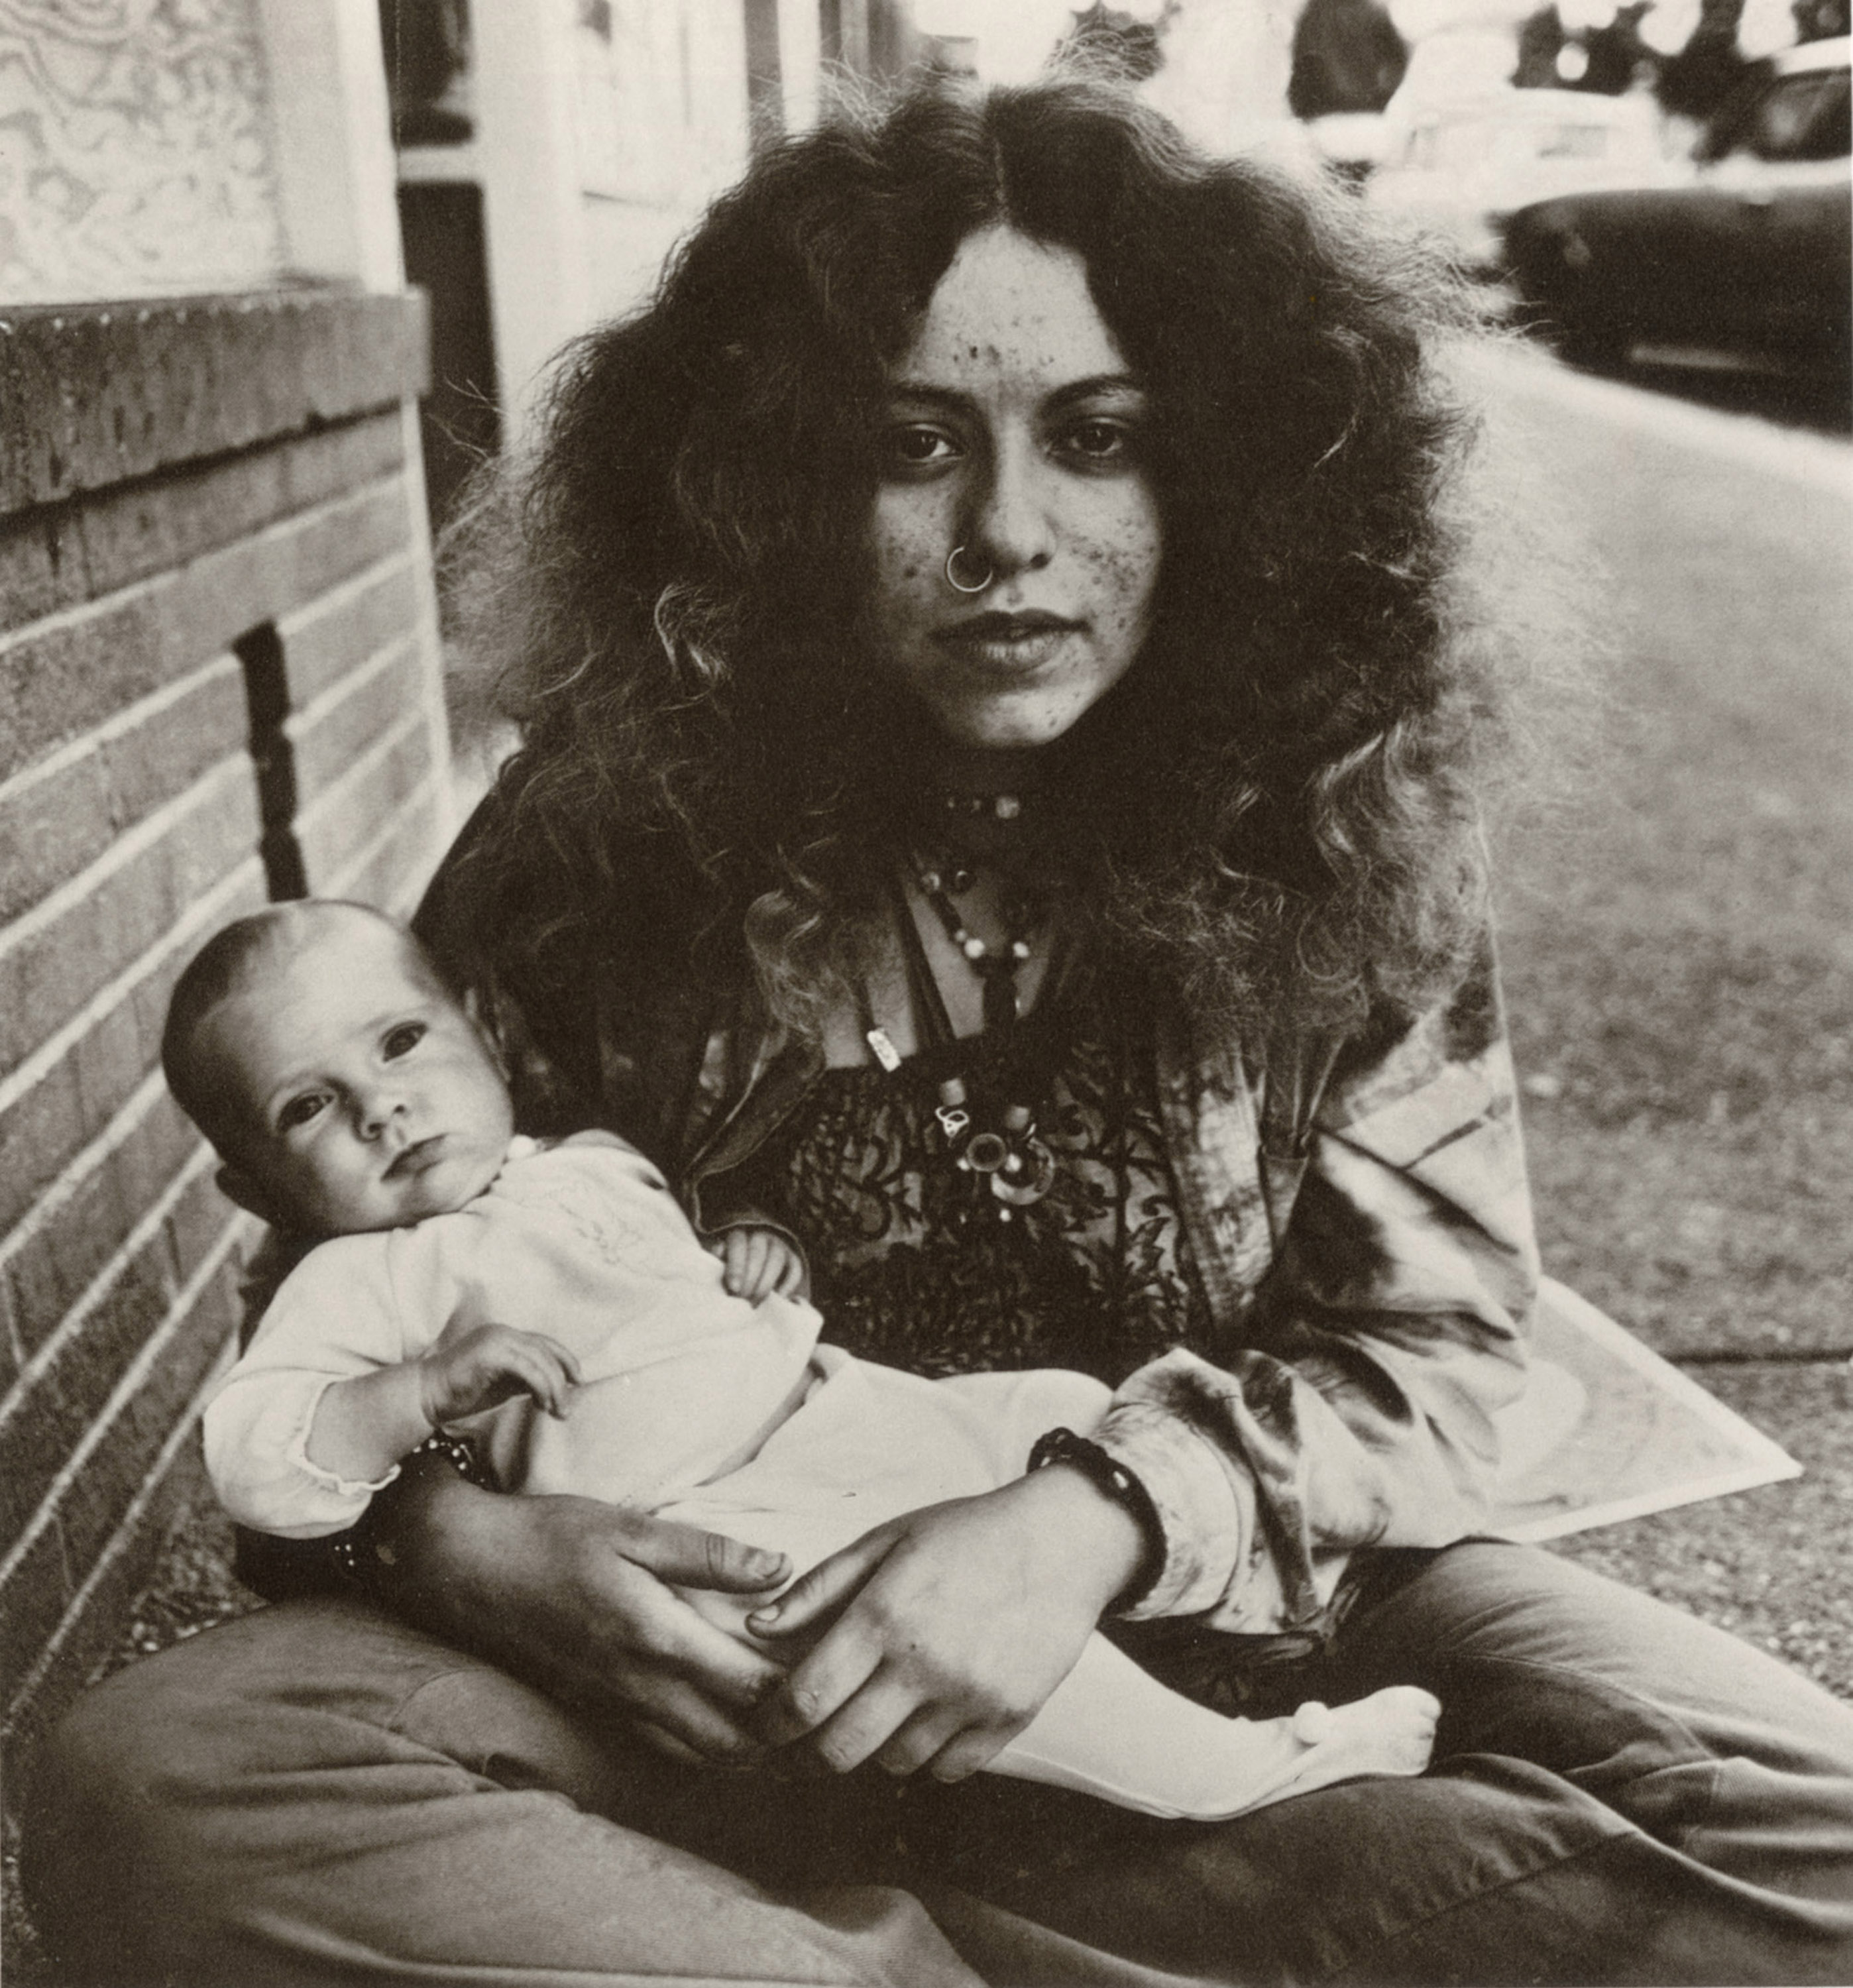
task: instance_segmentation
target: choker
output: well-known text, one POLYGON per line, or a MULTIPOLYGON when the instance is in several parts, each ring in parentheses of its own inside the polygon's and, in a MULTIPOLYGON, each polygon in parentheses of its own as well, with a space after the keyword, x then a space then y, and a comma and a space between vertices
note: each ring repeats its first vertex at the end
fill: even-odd
POLYGON ((940 819, 950 821, 988 819, 1003 823, 1015 823, 1023 818, 1026 797, 1019 793, 975 793, 944 791, 938 796, 935 812, 940 819))
POLYGON ((982 864, 1009 871, 1027 864, 1045 863, 1050 827, 1050 812, 1039 793, 1016 787, 1002 792, 972 792, 942 787, 920 794, 909 809, 908 834, 917 846, 969 871, 982 864))

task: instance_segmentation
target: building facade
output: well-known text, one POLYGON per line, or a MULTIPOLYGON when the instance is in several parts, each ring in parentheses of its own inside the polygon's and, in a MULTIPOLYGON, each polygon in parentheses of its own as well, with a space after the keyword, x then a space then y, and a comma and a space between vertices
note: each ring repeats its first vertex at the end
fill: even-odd
POLYGON ((892 0, 0 0, 0 1770, 11 1770, 117 1638, 175 1511, 198 1491, 196 1412, 230 1352, 252 1225, 218 1193, 211 1156, 165 1094, 157 1054, 167 990, 196 946, 235 915, 306 892, 409 907, 455 825, 421 438, 445 440, 448 412, 488 410, 475 448, 520 433, 531 386, 559 343, 645 293, 667 248, 767 137, 813 117, 833 64, 867 76, 911 59, 904 10, 892 0))
POLYGON ((401 276, 384 72, 373 0, 0 1, 0 1711, 9 1764, 117 1636, 176 1504, 194 1485, 191 1422, 236 1325, 241 1256, 252 1226, 217 1192, 211 1156, 164 1092, 157 1053, 167 989, 194 947, 231 916, 306 891, 405 904, 449 832, 448 754, 414 411, 425 377, 425 309, 401 276))

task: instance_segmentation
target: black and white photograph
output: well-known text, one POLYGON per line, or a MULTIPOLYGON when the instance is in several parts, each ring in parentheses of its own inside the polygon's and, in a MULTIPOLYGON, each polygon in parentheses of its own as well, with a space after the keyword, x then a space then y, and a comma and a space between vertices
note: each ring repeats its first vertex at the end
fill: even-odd
POLYGON ((0 0, 0 1976, 10 1988, 1853 1988, 1853 199, 1846 0, 0 0))

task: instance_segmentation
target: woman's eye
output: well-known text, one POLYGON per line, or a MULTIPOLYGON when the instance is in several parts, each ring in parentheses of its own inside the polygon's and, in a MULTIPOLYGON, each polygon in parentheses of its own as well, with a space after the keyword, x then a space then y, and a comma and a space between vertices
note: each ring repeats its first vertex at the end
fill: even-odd
POLYGON ((1104 463, 1118 461, 1131 454, 1134 442, 1133 431, 1124 421, 1097 418, 1081 421, 1068 431, 1063 442, 1069 453, 1090 462, 1104 463))
POLYGON ((384 1040, 384 1051, 387 1060, 395 1059, 409 1053, 424 1036, 426 1030, 423 1023, 408 1023, 394 1028, 384 1040))
POLYGON ((309 1123, 323 1109, 326 1100, 322 1094, 306 1094, 292 1099, 283 1107, 278 1117, 278 1125, 280 1131, 289 1131, 309 1123))
POLYGON ((942 430, 921 425, 908 424, 890 431, 888 448, 891 461, 901 467, 911 468, 932 466, 951 460, 957 452, 955 443, 942 430))

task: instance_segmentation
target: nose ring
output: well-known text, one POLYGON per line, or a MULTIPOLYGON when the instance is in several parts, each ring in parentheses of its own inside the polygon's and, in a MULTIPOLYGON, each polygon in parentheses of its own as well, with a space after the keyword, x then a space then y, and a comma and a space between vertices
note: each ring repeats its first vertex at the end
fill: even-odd
POLYGON ((982 593, 992 583, 995 577, 994 570, 987 564, 981 577, 969 585, 959 578, 957 563, 968 549, 962 545, 954 547, 948 555, 945 569, 946 580, 953 590, 963 595, 975 595, 982 593))

